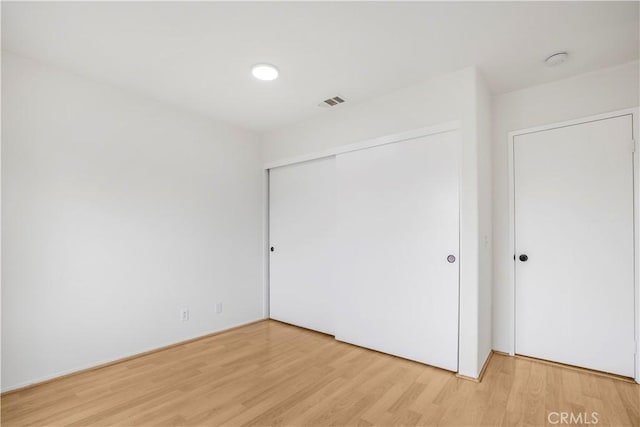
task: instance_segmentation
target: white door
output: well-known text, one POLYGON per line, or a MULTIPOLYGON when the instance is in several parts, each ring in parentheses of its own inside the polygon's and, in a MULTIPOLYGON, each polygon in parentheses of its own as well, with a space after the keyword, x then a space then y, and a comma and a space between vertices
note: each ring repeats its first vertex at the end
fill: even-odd
POLYGON ((272 250, 270 254, 270 318, 326 333, 333 333, 334 324, 332 291, 333 287, 335 216, 335 158, 331 157, 272 169, 269 173, 269 199, 270 243, 272 250))
POLYGON ((516 284, 516 325, 515 351, 520 354, 632 377, 634 373, 634 259, 632 126, 631 115, 515 136, 514 141, 516 284))
POLYGON ((458 351, 459 231, 458 167, 460 154, 459 132, 454 131, 366 149, 337 156, 338 188, 337 205, 339 256, 337 263, 338 305, 336 332, 337 339, 457 372, 458 351))

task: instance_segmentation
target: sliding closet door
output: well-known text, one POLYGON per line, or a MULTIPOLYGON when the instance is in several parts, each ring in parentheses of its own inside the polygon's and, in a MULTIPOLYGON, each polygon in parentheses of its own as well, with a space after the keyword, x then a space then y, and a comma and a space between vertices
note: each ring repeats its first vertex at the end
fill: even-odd
POLYGON ((272 169, 269 174, 270 245, 270 318, 327 333, 333 333, 333 285, 335 218, 335 158, 331 157, 272 169))
POLYGON ((336 334, 337 339, 457 372, 458 332, 459 250, 459 132, 455 131, 357 151, 337 156, 337 207, 338 229, 337 261, 338 287, 337 293, 338 311, 336 334))

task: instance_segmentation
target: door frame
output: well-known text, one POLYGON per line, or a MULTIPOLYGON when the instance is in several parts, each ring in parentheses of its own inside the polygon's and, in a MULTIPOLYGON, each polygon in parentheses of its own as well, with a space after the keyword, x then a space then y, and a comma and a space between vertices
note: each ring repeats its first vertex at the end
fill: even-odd
POLYGON ((335 147, 329 149, 295 157, 286 158, 282 160, 266 163, 263 167, 264 171, 279 167, 321 158, 327 157, 378 146, 400 142, 407 140, 457 130, 461 130, 462 126, 460 121, 456 120, 432 126, 415 129, 374 138, 335 147))
MULTIPOLYGON (((515 255, 515 191, 514 144, 516 136, 542 131, 571 126, 628 115, 632 116, 632 138, 634 146, 630 140, 630 151, 633 146, 633 196, 634 260, 634 310, 635 352, 635 381, 640 384, 640 296, 639 273, 638 269, 640 265, 638 245, 640 235, 638 226, 640 210, 639 173, 640 165, 638 151, 639 125, 640 109, 637 107, 613 111, 566 121, 552 123, 514 131, 508 133, 508 167, 509 225, 509 239, 510 257, 515 255)), ((512 305, 511 316, 512 337, 509 355, 515 356, 516 336, 516 303, 515 292, 516 288, 515 265, 515 259, 510 258, 511 298, 512 305)))

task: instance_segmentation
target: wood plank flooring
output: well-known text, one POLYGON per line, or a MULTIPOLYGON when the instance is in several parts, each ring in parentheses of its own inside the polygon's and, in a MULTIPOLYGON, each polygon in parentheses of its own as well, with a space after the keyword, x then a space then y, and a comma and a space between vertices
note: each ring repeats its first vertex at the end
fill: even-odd
POLYGON ((640 386, 587 373, 496 354, 490 362, 483 380, 480 384, 455 377, 453 373, 336 341, 331 337, 274 321, 265 321, 114 365, 62 379, 3 396, 1 403, 2 426, 88 426, 92 425, 149 426, 219 426, 226 425, 269 426, 377 425, 504 426, 548 426, 548 414, 554 412, 550 421, 559 421, 562 412, 580 416, 584 426, 593 412, 597 412, 598 426, 640 426, 640 386))

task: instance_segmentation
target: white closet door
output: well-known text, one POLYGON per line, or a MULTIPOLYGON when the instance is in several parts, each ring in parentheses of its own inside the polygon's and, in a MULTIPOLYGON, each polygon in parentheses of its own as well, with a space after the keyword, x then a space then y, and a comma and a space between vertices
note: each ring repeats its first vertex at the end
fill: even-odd
POLYGON ((516 278, 516 353, 627 376, 634 376, 634 259, 632 121, 630 115, 516 136, 514 142, 516 278))
POLYGON ((419 138, 353 152, 337 156, 338 187, 337 208, 339 249, 338 268, 338 314, 336 328, 337 339, 457 372, 459 265, 458 257, 459 239, 459 135, 458 131, 419 138))
POLYGON ((270 254, 270 314, 271 318, 333 335, 334 324, 332 291, 333 287, 335 216, 335 158, 331 157, 272 169, 269 174, 270 243, 273 250, 270 254))

